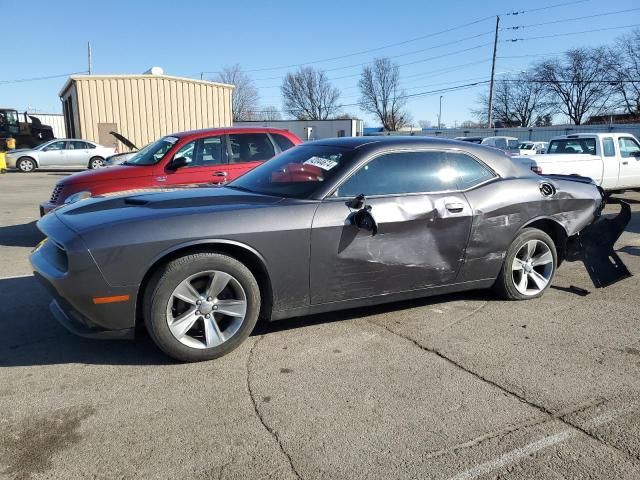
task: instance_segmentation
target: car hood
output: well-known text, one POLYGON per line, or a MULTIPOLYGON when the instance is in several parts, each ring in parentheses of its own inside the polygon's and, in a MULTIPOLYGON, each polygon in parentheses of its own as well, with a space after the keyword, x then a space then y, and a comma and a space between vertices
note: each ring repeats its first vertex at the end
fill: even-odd
POLYGON ((12 155, 23 154, 27 152, 32 153, 38 152, 39 151, 34 149, 28 148, 23 148, 21 149, 14 149, 12 150, 7 152, 7 155, 12 155))
POLYGON ((108 182, 118 180, 151 176, 153 173, 154 165, 141 166, 120 165, 105 169, 88 170, 76 173, 60 180, 59 185, 69 185, 81 183, 86 184, 101 182, 108 182))
POLYGON ((98 228, 104 229, 115 224, 143 222, 145 220, 168 219, 177 216, 199 215, 220 212, 269 207, 283 200, 282 198, 244 192, 224 187, 194 187, 196 188, 179 189, 156 193, 102 197, 98 196, 56 209, 54 213, 64 224, 79 234, 98 228))

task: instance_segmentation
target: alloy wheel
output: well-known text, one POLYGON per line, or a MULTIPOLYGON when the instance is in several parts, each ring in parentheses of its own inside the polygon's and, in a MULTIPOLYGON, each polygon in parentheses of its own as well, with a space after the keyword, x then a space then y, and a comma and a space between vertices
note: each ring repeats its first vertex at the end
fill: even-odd
POLYGON ((519 293, 526 296, 533 296, 538 294, 546 288, 553 274, 554 266, 553 255, 549 246, 543 241, 534 239, 528 241, 519 248, 514 258, 512 265, 512 278, 515 286, 519 293))
POLYGON ((30 172, 34 170, 34 165, 32 161, 28 160, 24 160, 20 162, 20 166, 19 169, 23 172, 30 172))
POLYGON ((183 344, 189 347, 200 349, 216 347, 229 340, 240 328, 244 322, 247 310, 247 299, 244 289, 236 278, 229 274, 221 271, 212 270, 195 274, 182 281, 174 290, 170 297, 167 307, 166 316, 167 324, 172 335, 183 344))

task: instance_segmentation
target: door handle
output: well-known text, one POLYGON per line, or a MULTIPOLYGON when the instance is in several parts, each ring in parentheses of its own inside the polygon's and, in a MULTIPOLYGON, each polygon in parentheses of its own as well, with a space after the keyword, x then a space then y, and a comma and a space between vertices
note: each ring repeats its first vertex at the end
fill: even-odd
POLYGON ((447 203, 445 204, 445 208, 452 213, 459 213, 463 212, 464 208, 464 204, 455 202, 453 203, 447 203))
POLYGON ((225 171, 218 171, 214 173, 213 176, 218 177, 225 177, 229 174, 225 171))
POLYGON ((624 165, 628 165, 628 161, 623 161, 622 164, 624 165))

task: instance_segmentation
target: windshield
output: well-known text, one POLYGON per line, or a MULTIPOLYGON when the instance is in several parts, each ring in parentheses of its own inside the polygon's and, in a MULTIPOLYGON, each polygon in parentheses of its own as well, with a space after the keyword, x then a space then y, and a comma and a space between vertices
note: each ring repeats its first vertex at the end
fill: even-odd
POLYGON ((164 156, 179 139, 175 137, 164 137, 159 140, 146 146, 130 158, 126 160, 125 165, 153 165, 159 162, 164 156))
POLYGON ((529 150, 533 149, 534 145, 535 144, 529 143, 521 143, 519 146, 519 148, 525 150, 529 150))
POLYGON ((18 123, 18 116, 16 111, 10 110, 3 110, 5 111, 0 111, 0 125, 4 124, 11 125, 17 125, 18 123))
POLYGON ((229 187, 267 195, 305 199, 309 198, 326 182, 338 177, 345 169, 349 168, 354 154, 353 150, 339 147, 318 145, 301 145, 288 150, 250 171, 229 184, 229 187))

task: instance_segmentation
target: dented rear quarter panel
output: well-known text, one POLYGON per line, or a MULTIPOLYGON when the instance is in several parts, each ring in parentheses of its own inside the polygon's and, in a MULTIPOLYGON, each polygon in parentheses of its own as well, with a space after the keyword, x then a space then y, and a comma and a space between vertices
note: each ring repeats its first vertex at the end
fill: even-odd
POLYGON ((506 252, 516 235, 525 227, 539 220, 552 220, 561 226, 568 237, 574 235, 594 221, 598 214, 602 199, 595 185, 563 180, 553 180, 538 176, 505 179, 473 189, 465 193, 473 212, 473 223, 464 265, 459 281, 468 281, 497 277, 505 257, 506 252), (556 187, 556 193, 548 198, 542 195, 539 187, 545 181, 556 187))

